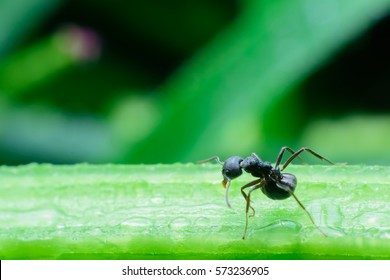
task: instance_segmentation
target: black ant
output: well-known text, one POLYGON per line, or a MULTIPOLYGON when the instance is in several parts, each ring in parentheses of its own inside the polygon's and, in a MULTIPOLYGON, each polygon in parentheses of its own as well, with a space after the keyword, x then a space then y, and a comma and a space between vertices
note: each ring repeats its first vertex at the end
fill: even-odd
POLYGON ((314 156, 331 164, 335 164, 308 148, 304 147, 295 152, 290 147, 283 147, 279 153, 274 167, 268 162, 263 161, 253 152, 250 157, 242 158, 238 156, 233 156, 227 159, 224 163, 220 161, 219 157, 214 157, 200 162, 198 163, 203 163, 215 160, 219 164, 223 165, 222 170, 223 179, 222 184, 225 189, 226 187, 226 202, 229 208, 231 206, 228 197, 229 188, 232 180, 240 176, 245 171, 258 179, 252 181, 241 187, 241 192, 246 202, 246 222, 242 239, 245 239, 248 223, 248 216, 249 208, 255 213, 254 209, 250 204, 251 202, 250 197, 252 192, 257 189, 261 189, 264 194, 269 198, 275 200, 282 200, 292 196, 306 213, 315 227, 326 237, 326 235, 315 223, 310 214, 298 199, 294 193, 294 191, 297 185, 297 180, 296 176, 290 173, 282 173, 283 170, 296 158, 303 152, 306 151, 314 156), (292 155, 287 160, 281 168, 279 166, 285 151, 289 151, 292 155), (243 191, 250 187, 248 194, 243 191))

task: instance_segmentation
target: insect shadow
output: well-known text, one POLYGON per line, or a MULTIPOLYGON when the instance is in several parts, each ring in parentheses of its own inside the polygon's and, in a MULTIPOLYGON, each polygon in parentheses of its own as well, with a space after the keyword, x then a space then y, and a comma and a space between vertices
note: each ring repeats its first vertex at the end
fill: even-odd
POLYGON ((296 176, 290 173, 283 173, 284 169, 296 158, 300 158, 299 155, 305 151, 318 158, 334 165, 334 163, 308 148, 304 147, 295 152, 295 151, 288 147, 282 147, 276 160, 275 167, 269 162, 263 161, 253 152, 250 157, 242 158, 238 156, 233 156, 222 162, 218 157, 214 157, 198 162, 199 164, 214 161, 222 165, 222 171, 223 179, 222 184, 226 191, 225 197, 228 207, 231 207, 228 195, 229 188, 232 180, 242 175, 243 170, 248 173, 257 178, 241 187, 241 192, 246 202, 246 222, 242 239, 245 239, 248 226, 249 209, 253 210, 254 217, 255 211, 251 204, 251 195, 253 191, 259 189, 269 198, 275 200, 282 200, 292 196, 303 210, 304 210, 315 227, 326 237, 326 234, 315 223, 312 217, 294 193, 297 185, 297 180, 296 176), (280 168, 280 166, 283 156, 286 151, 292 154, 280 168), (249 188, 247 193, 244 191, 249 188))

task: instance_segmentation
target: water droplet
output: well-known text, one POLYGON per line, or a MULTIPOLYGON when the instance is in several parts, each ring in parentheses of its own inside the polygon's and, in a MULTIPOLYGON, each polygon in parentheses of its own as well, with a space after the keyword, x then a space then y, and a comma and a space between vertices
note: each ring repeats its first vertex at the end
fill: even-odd
POLYGON ((328 237, 340 237, 345 236, 345 232, 338 228, 332 228, 329 227, 325 228, 321 228, 328 237))
POLYGON ((357 216, 353 219, 354 223, 356 223, 361 226, 365 228, 379 228, 377 229, 384 228, 390 228, 390 214, 388 213, 373 211, 369 211, 371 212, 366 212, 357 216))
POLYGON ((380 235, 380 238, 386 239, 390 239, 390 231, 386 231, 384 232, 382 231, 380 235))
POLYGON ((279 245, 285 241, 285 243, 291 243, 295 239, 302 228, 302 225, 296 222, 288 220, 279 220, 264 227, 252 229, 248 228, 248 236, 260 236, 267 240, 267 244, 272 244, 279 245))
POLYGON ((152 197, 150 200, 151 204, 156 205, 160 205, 164 204, 165 200, 165 198, 161 196, 157 196, 159 197, 152 197))
POLYGON ((102 234, 102 230, 99 228, 89 228, 89 229, 85 231, 85 234, 92 236, 100 236, 102 234))
POLYGON ((205 217, 199 217, 201 218, 197 218, 194 223, 195 227, 202 228, 209 227, 210 225, 210 219, 205 217))
POLYGON ((153 223, 151 219, 147 218, 139 217, 133 217, 131 218, 126 220, 119 224, 122 226, 126 227, 130 227, 134 229, 139 228, 140 228, 143 230, 146 226, 147 228, 152 227, 153 223))
POLYGON ((181 230, 185 228, 190 226, 190 222, 187 218, 181 217, 174 219, 169 225, 171 229, 176 230, 181 230))

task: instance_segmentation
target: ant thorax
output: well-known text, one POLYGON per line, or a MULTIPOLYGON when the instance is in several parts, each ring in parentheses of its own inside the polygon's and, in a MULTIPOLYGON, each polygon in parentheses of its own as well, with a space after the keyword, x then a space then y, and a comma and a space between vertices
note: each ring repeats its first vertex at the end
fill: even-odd
POLYGON ((242 160, 240 164, 241 168, 243 169, 248 173, 255 177, 263 178, 268 176, 273 168, 270 162, 264 162, 259 158, 253 155, 242 160))

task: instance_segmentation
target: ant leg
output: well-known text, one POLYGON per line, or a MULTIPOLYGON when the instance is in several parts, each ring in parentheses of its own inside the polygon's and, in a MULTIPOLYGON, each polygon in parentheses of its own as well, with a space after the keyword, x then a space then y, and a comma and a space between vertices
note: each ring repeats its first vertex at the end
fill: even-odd
POLYGON ((211 161, 215 161, 220 164, 223 165, 223 163, 218 156, 214 156, 214 157, 208 159, 202 160, 197 162, 197 164, 203 164, 211 161))
POLYGON ((253 157, 254 157, 260 161, 261 161, 260 157, 255 153, 254 152, 250 155, 253 157))
POLYGON ((248 225, 248 212, 250 207, 250 196, 253 191, 262 187, 267 183, 265 181, 261 181, 259 184, 252 186, 252 187, 248 192, 248 193, 246 201, 247 202, 246 207, 246 221, 244 231, 242 238, 243 239, 245 239, 247 229, 248 225))
POLYGON ((280 151, 275 164, 275 167, 279 166, 279 165, 281 161, 285 151, 287 150, 288 151, 292 154, 296 153, 290 148, 285 146, 286 147, 282 147, 282 149, 280 151))
POLYGON ((298 157, 302 152, 306 151, 310 153, 314 156, 322 160, 324 160, 333 165, 334 165, 334 163, 318 154, 312 150, 308 148, 304 147, 303 147, 292 155, 285 163, 281 169, 282 172, 296 157, 298 157))
MULTIPOLYGON (((257 184, 261 182, 264 179, 260 178, 250 182, 247 184, 241 187, 241 192, 246 202, 247 200, 247 195, 244 191, 244 189, 245 189, 252 186, 257 184)), ((253 207, 251 206, 249 206, 253 212, 253 216, 255 215, 255 211, 253 207)))
POLYGON ((311 215, 310 214, 303 205, 298 199, 292 191, 289 191, 290 193, 300 206, 306 213, 313 224, 323 235, 324 237, 328 237, 327 236, 319 227, 314 221, 311 215))
MULTIPOLYGON (((275 167, 278 167, 286 150, 292 154, 293 154, 296 152, 290 148, 285 146, 286 147, 282 147, 282 149, 280 151, 275 164, 275 167)), ((297 157, 303 162, 301 163, 305 163, 299 156, 297 157)))

